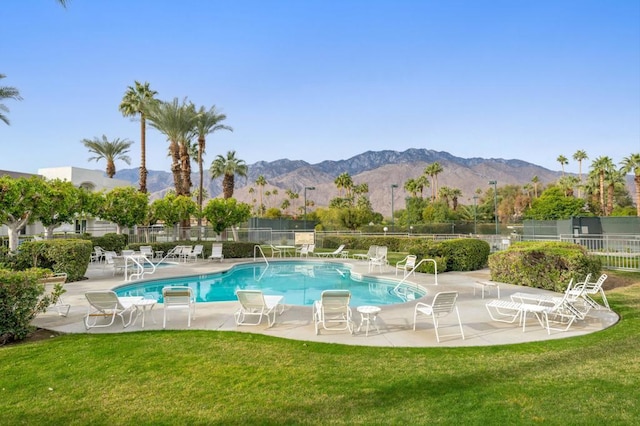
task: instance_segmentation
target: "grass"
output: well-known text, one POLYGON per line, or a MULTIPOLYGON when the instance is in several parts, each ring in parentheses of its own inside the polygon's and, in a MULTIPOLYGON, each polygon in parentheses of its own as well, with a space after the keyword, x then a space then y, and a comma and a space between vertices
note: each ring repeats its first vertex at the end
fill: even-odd
POLYGON ((347 423, 422 424, 429 423, 452 424, 633 424, 640 416, 640 389, 636 383, 640 374, 640 283, 608 292, 609 302, 622 318, 621 323, 601 332, 574 338, 505 346, 457 348, 372 348, 287 340, 245 333, 205 331, 153 331, 99 335, 66 335, 49 340, 0 348, 0 424, 251 424, 340 424, 347 423))

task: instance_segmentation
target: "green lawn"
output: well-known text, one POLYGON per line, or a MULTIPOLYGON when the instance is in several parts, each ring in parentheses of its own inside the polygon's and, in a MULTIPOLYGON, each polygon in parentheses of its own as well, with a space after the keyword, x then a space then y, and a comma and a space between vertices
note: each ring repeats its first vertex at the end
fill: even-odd
POLYGON ((66 335, 46 341, 0 347, 0 424, 275 424, 279 423, 468 424, 634 424, 640 417, 640 283, 607 293, 612 307, 623 316, 619 324, 602 332, 575 338, 506 346, 461 348, 373 348, 285 340, 246 333, 203 331, 153 331, 104 335, 66 335))

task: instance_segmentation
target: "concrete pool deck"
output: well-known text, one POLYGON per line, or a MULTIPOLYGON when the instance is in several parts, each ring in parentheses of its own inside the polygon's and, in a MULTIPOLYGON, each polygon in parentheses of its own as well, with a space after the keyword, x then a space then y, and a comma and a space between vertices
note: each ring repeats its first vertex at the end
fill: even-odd
MULTIPOLYGON (((276 322, 271 328, 267 328, 267 321, 255 326, 236 326, 233 315, 239 306, 238 301, 226 302, 198 303, 190 329, 257 333, 294 340, 355 345, 395 347, 444 347, 500 345, 565 338, 593 333, 614 325, 620 319, 616 313, 603 309, 592 309, 584 320, 575 322, 568 331, 552 331, 550 336, 531 314, 528 318, 525 332, 517 322, 512 324, 494 321, 490 318, 485 304, 497 297, 495 288, 483 300, 475 281, 490 279, 488 270, 468 272, 446 272, 438 275, 438 285, 434 284, 434 275, 417 273, 407 280, 427 288, 428 294, 418 301, 430 303, 438 291, 459 291, 458 304, 465 337, 441 337, 441 342, 437 342, 431 317, 420 316, 417 329, 413 332, 413 317, 416 301, 382 307, 377 319, 379 333, 371 329, 366 337, 364 329, 351 335, 345 331, 322 331, 316 336, 311 306, 298 306, 286 305, 283 314, 277 316, 276 322)), ((89 305, 83 293, 90 290, 108 290, 125 283, 123 275, 112 276, 112 269, 101 264, 91 264, 86 274, 87 280, 65 284, 64 302, 72 305, 67 317, 59 316, 55 308, 37 316, 33 322, 35 326, 63 333, 86 333, 91 334, 141 331, 162 329, 163 305, 159 304, 146 314, 143 330, 141 317, 124 330, 119 318, 110 327, 85 329, 83 320, 89 305)), ((249 260, 197 261, 158 269, 149 279, 205 274, 225 270, 238 263, 250 261, 249 260)), ((387 267, 386 271, 369 273, 367 262, 348 259, 313 259, 308 260, 330 261, 351 264, 353 272, 384 278, 395 278, 395 267, 387 267)), ((501 299, 510 301, 510 295, 519 291, 544 294, 554 294, 547 291, 499 283, 501 299)), ((186 311, 171 311, 168 316, 167 329, 187 329, 186 311)), ((441 335, 457 332, 457 325, 454 314, 441 319, 439 330, 441 335)), ((360 323, 360 315, 356 310, 356 306, 352 306, 356 330, 360 323)))

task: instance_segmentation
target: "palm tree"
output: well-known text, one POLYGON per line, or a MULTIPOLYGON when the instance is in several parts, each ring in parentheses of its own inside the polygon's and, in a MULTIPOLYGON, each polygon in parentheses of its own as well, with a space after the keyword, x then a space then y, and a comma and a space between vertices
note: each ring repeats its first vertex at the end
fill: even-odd
POLYGON ((431 178, 432 196, 432 202, 439 196, 438 191, 438 183, 437 176, 443 171, 443 167, 436 161, 425 168, 424 174, 431 178))
MULTIPOLYGON (((0 100, 6 99, 23 100, 22 99, 17 88, 6 86, 0 86, 0 100)), ((4 104, 0 103, 0 120, 4 122, 5 124, 9 125, 10 123, 9 119, 2 112, 9 112, 9 109, 4 104)), ((0 80, 6 77, 4 74, 0 74, 0 80)))
POLYGON ((634 176, 636 202, 637 216, 640 217, 640 153, 633 153, 621 161, 621 170, 625 175, 633 172, 634 176))
POLYGON ((573 159, 577 161, 579 166, 579 176, 578 195, 579 199, 581 196, 582 174, 582 162, 587 159, 588 159, 588 157, 587 153, 583 150, 577 150, 573 155, 573 159))
POLYGON ((614 199, 615 191, 616 187, 620 188, 624 188, 625 182, 625 177, 624 173, 620 170, 616 170, 615 167, 610 169, 606 176, 607 191, 607 195, 606 216, 610 216, 612 214, 614 206, 614 199))
POLYGON ((88 161, 95 160, 96 162, 104 158, 107 162, 106 173, 109 178, 113 178, 116 172, 115 160, 121 160, 130 165, 131 160, 129 156, 125 155, 129 152, 129 149, 133 142, 123 139, 117 138, 110 142, 104 134, 101 140, 95 136, 93 140, 87 139, 83 139, 82 142, 89 152, 95 154, 95 156, 88 159, 88 161))
POLYGON ((187 104, 186 99, 181 102, 175 97, 172 102, 154 102, 147 106, 146 113, 150 126, 156 129, 165 135, 169 142, 169 154, 172 159, 171 171, 172 171, 176 195, 184 195, 189 196, 191 188, 190 171, 190 160, 189 151, 190 141, 194 134, 196 114, 195 109, 191 104, 187 104))
POLYGON ((562 174, 564 177, 565 173, 564 167, 567 163, 568 165, 568 160, 565 156, 561 155, 558 155, 556 162, 557 160, 560 164, 562 169, 562 174))
POLYGON ((450 194, 450 195, 452 199, 452 209, 457 212, 458 206, 458 201, 459 199, 462 195, 462 191, 458 188, 452 188, 450 194))
POLYGON ((141 134, 140 139, 141 159, 141 163, 139 171, 140 176, 139 191, 143 193, 147 193, 147 180, 146 157, 146 120, 145 109, 149 104, 158 101, 153 97, 158 93, 150 89, 148 82, 142 83, 134 80, 134 86, 128 86, 121 103, 119 107, 120 112, 126 117, 134 117, 140 114, 140 126, 141 134))
POLYGON ((198 226, 201 226, 202 207, 203 201, 202 197, 203 185, 203 157, 206 147, 206 136, 220 130, 226 130, 233 131, 233 128, 220 124, 220 122, 226 120, 227 116, 218 112, 214 104, 208 111, 202 106, 199 108, 195 123, 196 131, 198 139, 198 146, 197 159, 199 170, 199 195, 197 200, 199 208, 198 226))
POLYGON ((235 184, 235 175, 243 177, 247 177, 248 168, 244 161, 235 157, 236 151, 228 151, 226 158, 219 154, 212 163, 210 169, 211 178, 214 179, 223 176, 223 197, 226 199, 231 198, 233 195, 235 184))
POLYGON ((605 193, 605 180, 606 176, 614 167, 613 162, 610 157, 606 156, 600 156, 593 161, 591 166, 593 173, 597 176, 599 184, 599 190, 600 204, 601 212, 606 216, 605 193))
POLYGON ((266 186, 267 182, 264 176, 263 175, 259 175, 255 182, 256 185, 260 188, 259 197, 260 202, 259 205, 259 211, 261 215, 264 210, 263 197, 263 192, 264 186, 266 186))
POLYGON ((351 177, 347 172, 343 172, 334 180, 334 184, 335 184, 339 191, 339 195, 341 198, 343 194, 343 190, 345 190, 345 197, 349 197, 351 190, 353 186, 353 181, 351 177))
POLYGON ((533 183, 534 193, 534 198, 537 198, 538 196, 538 185, 540 181, 539 177, 536 175, 534 175, 531 181, 533 183))
POLYGON ((403 187, 406 192, 410 193, 412 197, 417 197, 418 190, 417 186, 417 182, 415 178, 410 178, 405 182, 403 187))

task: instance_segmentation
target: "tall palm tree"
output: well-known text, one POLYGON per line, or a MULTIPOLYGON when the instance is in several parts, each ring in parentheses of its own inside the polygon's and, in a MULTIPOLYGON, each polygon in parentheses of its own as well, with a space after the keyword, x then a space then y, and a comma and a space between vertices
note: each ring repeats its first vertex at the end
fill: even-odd
POLYGON ((438 190, 438 183, 437 176, 443 171, 443 167, 437 162, 435 162, 425 167, 424 174, 430 177, 431 181, 432 196, 431 197, 432 201, 436 200, 439 195, 438 190))
POLYGON ((248 167, 243 160, 236 158, 236 151, 228 151, 227 156, 218 155, 211 165, 210 170, 211 178, 214 179, 223 176, 223 181, 222 185, 223 189, 223 197, 226 199, 231 198, 233 195, 235 184, 235 175, 247 177, 248 167))
POLYGON ((562 169, 562 176, 566 175, 565 174, 565 170, 564 167, 567 163, 568 165, 568 159, 563 155, 558 155, 556 162, 557 160, 560 164, 562 169))
POLYGON ((605 182, 606 176, 614 167, 613 161, 610 157, 606 156, 600 156, 593 161, 591 165, 592 171, 598 178, 599 186, 600 207, 603 215, 606 215, 605 194, 605 182))
POLYGON ((158 101, 153 97, 158 93, 150 89, 148 82, 142 83, 134 80, 134 86, 128 86, 119 107, 120 112, 126 117, 131 117, 140 116, 140 139, 141 161, 139 172, 139 191, 143 193, 147 193, 147 182, 146 155, 146 117, 145 110, 149 104, 158 101))
POLYGON ((256 185, 260 188, 259 195, 259 199, 260 203, 258 209, 261 216, 264 210, 263 197, 263 192, 264 186, 266 186, 267 182, 264 176, 263 175, 259 175, 255 182, 256 185))
POLYGON ((109 178, 113 178, 116 172, 115 161, 118 160, 124 161, 126 164, 130 164, 131 160, 127 154, 133 142, 126 139, 122 139, 117 138, 110 142, 104 134, 101 139, 95 137, 92 139, 83 139, 82 142, 89 152, 95 154, 95 156, 88 158, 89 161, 93 160, 98 161, 104 158, 107 162, 106 173, 109 178))
POLYGON ((220 130, 234 131, 232 127, 221 124, 220 123, 227 119, 226 115, 219 112, 214 104, 209 110, 206 110, 204 106, 201 106, 195 120, 195 125, 198 141, 197 163, 199 168, 199 186, 198 201, 197 199, 200 214, 198 218, 198 226, 201 226, 202 207, 203 201, 202 197, 203 187, 203 158, 206 148, 206 136, 220 130))
POLYGON ((184 195, 189 196, 191 191, 190 170, 190 158, 189 154, 190 140, 194 137, 195 121, 196 117, 195 108, 184 100, 181 102, 175 97, 172 102, 154 102, 148 105, 146 110, 147 118, 151 127, 155 128, 166 136, 169 142, 169 154, 172 160, 171 170, 173 177, 176 195, 184 195))
POLYGON ((415 178, 410 178, 405 182, 403 187, 405 191, 411 194, 411 197, 417 197, 418 190, 417 186, 417 182, 415 178))
POLYGON ((625 175, 633 172, 634 176, 636 205, 637 212, 637 216, 640 217, 640 153, 634 153, 624 158, 620 163, 622 167, 621 170, 625 175))
POLYGON ((351 177, 348 172, 342 172, 334 181, 334 183, 338 189, 341 198, 343 194, 343 189, 345 192, 345 197, 349 197, 353 186, 353 181, 351 177))
POLYGON ((579 176, 578 195, 579 199, 581 196, 582 174, 582 162, 587 159, 588 159, 588 155, 587 154, 584 150, 577 150, 573 155, 573 159, 578 162, 579 168, 579 176))
MULTIPOLYGON (((8 86, 0 86, 0 101, 4 99, 22 100, 20 95, 18 89, 8 86)), ((0 120, 4 122, 5 124, 9 125, 10 121, 9 120, 4 113, 9 112, 9 108, 4 105, 5 104, 0 103, 0 120)), ((0 80, 6 77, 4 74, 0 74, 0 80)))
POLYGON ((536 175, 534 175, 531 181, 533 183, 534 193, 534 198, 537 198, 538 196, 538 185, 540 181, 539 177, 536 175))

